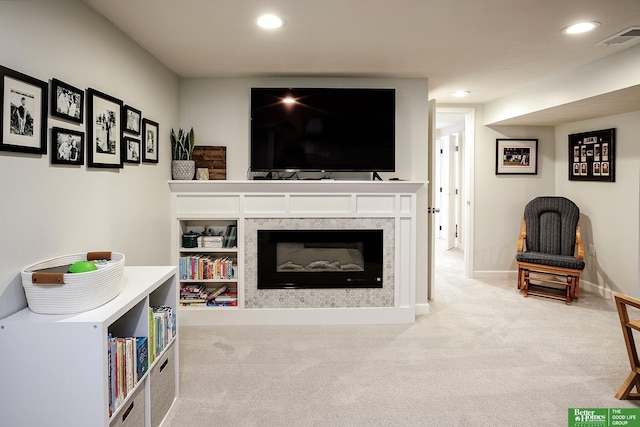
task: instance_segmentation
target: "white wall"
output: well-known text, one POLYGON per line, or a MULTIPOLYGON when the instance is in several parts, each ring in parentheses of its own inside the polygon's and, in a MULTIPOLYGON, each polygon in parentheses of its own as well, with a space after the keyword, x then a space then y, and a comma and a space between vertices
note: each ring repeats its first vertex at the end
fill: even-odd
POLYGON ((500 271, 515 271, 515 255, 524 207, 528 201, 537 196, 555 194, 555 136, 553 127, 500 126, 493 129, 484 126, 483 107, 478 107, 476 111, 476 123, 475 156, 474 194, 475 206, 473 206, 474 224, 474 249, 473 272, 500 271), (538 170, 536 175, 496 175, 496 138, 531 138, 538 139, 538 170))
MULTIPOLYGON (((246 180, 249 163, 249 145, 250 87, 379 87, 396 89, 396 173, 381 173, 382 178, 395 177, 410 180, 427 181, 427 149, 428 99, 426 79, 339 78, 283 77, 255 78, 183 79, 180 83, 180 125, 184 128, 194 127, 198 145, 218 145, 227 147, 227 180, 246 180)), ((426 303, 426 272, 424 268, 426 257, 426 187, 418 194, 418 278, 416 298, 418 303, 426 303)), ((370 179, 370 174, 342 174, 354 178, 370 179)))
MULTIPOLYGON (((262 78, 255 78, 182 79, 180 83, 180 123, 183 128, 194 127, 198 145, 214 145, 227 146, 227 179, 234 180, 246 179, 249 165, 249 141, 250 91, 251 87, 353 87, 396 88, 396 173, 380 173, 384 178, 396 176, 405 179, 426 180, 425 160, 426 156, 427 99, 427 79, 327 78, 309 78, 292 77, 262 78)), ((370 179, 370 174, 364 175, 351 175, 352 177, 370 179)))
MULTIPOLYGON (((178 78, 81 1, 34 2, 22 1, 0 2, 0 64, 44 81, 56 78, 82 89, 91 87, 115 97, 141 110, 143 115, 159 123, 159 164, 126 165, 123 169, 101 170, 75 166, 52 166, 49 155, 38 156, 0 152, 0 188, 2 236, 2 255, 0 259, 0 319, 26 305, 19 275, 21 269, 34 262, 59 255, 96 250, 111 250, 125 253, 127 265, 157 265, 170 263, 170 194, 167 182, 170 178, 169 129, 178 122, 178 78)), ((48 127, 56 126, 85 131, 86 122, 81 126, 49 117, 48 127)))
POLYGON ((574 201, 581 208, 581 229, 585 250, 586 266, 582 278, 601 287, 605 291, 621 292, 636 297, 640 297, 639 277, 638 272, 640 220, 640 144, 638 140, 640 133, 640 111, 578 122, 561 125, 556 128, 556 193, 574 201), (568 180, 568 134, 605 129, 616 128, 615 160, 616 164, 616 182, 589 182, 568 180), (589 243, 595 245, 596 257, 587 255, 589 243))

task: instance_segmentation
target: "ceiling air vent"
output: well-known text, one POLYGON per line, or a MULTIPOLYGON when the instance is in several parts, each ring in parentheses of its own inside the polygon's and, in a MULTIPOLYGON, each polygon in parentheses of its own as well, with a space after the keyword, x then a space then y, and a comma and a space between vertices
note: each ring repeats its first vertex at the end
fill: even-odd
POLYGON ((630 27, 601 41, 596 43, 596 45, 619 45, 634 40, 640 39, 640 27, 630 27))

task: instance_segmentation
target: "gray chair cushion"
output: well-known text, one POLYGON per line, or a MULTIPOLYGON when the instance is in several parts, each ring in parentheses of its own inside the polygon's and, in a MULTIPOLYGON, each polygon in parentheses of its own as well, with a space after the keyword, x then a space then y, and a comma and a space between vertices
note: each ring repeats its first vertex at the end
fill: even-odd
POLYGON ((516 253, 516 259, 517 261, 563 268, 567 268, 579 270, 583 270, 585 266, 585 262, 572 256, 552 255, 544 253, 527 251, 528 252, 516 253))

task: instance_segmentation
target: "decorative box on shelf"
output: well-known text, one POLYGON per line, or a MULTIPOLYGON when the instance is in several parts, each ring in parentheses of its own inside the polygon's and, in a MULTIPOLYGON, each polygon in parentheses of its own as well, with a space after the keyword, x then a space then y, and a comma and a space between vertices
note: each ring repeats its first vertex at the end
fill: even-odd
POLYGON ((223 236, 219 235, 203 235, 198 238, 198 247, 205 248, 223 248, 223 236))

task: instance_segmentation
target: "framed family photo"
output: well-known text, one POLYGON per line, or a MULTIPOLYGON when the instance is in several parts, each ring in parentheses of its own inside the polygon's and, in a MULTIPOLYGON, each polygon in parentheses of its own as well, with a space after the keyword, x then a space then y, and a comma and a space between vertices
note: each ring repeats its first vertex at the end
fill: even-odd
POLYGON ((140 164, 140 151, 141 153, 140 144, 140 140, 129 137, 124 137, 123 142, 123 146, 122 150, 124 158, 123 157, 123 162, 127 163, 136 164, 140 164))
POLYGON ((80 165, 84 165, 84 156, 85 152, 84 145, 84 133, 82 132, 56 127, 52 127, 51 150, 51 160, 52 164, 59 164, 80 165))
POLYGON ((507 174, 537 174, 537 153, 538 139, 496 139, 496 167, 495 171, 496 175, 507 174))
POLYGON ((122 148, 121 140, 122 130, 122 117, 121 113, 123 104, 121 100, 91 88, 87 90, 88 104, 88 119, 87 128, 88 142, 87 146, 88 162, 88 167, 117 168, 122 168, 123 165, 121 152, 122 148))
POLYGON ((61 81, 57 79, 51 79, 51 115, 63 119, 78 123, 83 123, 84 111, 84 91, 61 81))
POLYGON ((143 124, 142 128, 143 132, 142 162, 154 163, 158 163, 158 155, 159 147, 158 143, 159 127, 158 123, 145 118, 142 122, 143 124))
POLYGON ((132 107, 126 104, 123 108, 123 115, 124 131, 136 135, 140 135, 141 117, 141 111, 132 107))
POLYGON ((0 65, 0 95, 2 99, 2 107, 0 113, 0 125, 1 129, 0 150, 37 154, 47 154, 47 131, 48 83, 7 68, 0 65))

